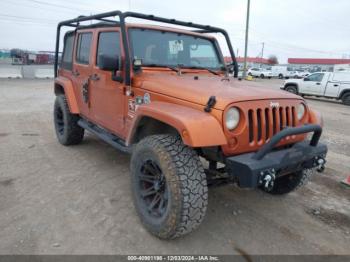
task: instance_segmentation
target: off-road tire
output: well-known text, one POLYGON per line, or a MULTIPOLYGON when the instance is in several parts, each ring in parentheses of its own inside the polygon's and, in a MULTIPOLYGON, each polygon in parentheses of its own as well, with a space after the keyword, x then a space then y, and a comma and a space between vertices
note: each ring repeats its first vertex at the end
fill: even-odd
POLYGON ((275 195, 282 195, 287 194, 301 187, 306 184, 309 180, 314 170, 310 169, 305 169, 288 175, 286 175, 276 179, 273 188, 269 191, 265 191, 268 193, 275 195))
POLYGON ((54 107, 54 122, 56 134, 58 140, 61 144, 66 146, 71 145, 79 144, 83 140, 84 134, 84 129, 77 124, 79 119, 79 115, 71 114, 67 103, 65 95, 58 95, 55 100, 54 107))
POLYGON ((208 202, 208 191, 206 177, 203 167, 197 154, 193 149, 183 144, 182 140, 179 136, 171 135, 155 135, 144 138, 134 148, 130 164, 134 205, 142 223, 152 234, 162 239, 171 239, 182 236, 192 231, 198 227, 204 219, 208 202), (165 214, 159 218, 155 218, 150 212, 141 195, 141 181, 140 177, 143 164, 148 161, 154 161, 159 167, 165 178, 168 196, 165 214))
POLYGON ((347 93, 342 96, 342 100, 343 104, 350 106, 350 93, 347 93))
POLYGON ((296 87, 292 85, 288 86, 284 89, 287 91, 294 94, 298 94, 298 92, 297 87, 296 87))

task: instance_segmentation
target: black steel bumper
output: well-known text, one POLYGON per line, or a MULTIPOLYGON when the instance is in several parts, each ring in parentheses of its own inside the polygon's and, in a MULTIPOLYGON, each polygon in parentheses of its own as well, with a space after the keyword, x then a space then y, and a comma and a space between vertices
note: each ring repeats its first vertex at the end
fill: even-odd
POLYGON ((225 162, 228 173, 236 179, 241 187, 258 187, 262 182, 262 178, 268 174, 276 174, 277 177, 307 168, 315 168, 321 165, 324 165, 327 151, 327 146, 318 142, 322 132, 322 128, 318 125, 304 125, 306 126, 291 128, 287 128, 278 133, 270 139, 270 141, 266 144, 256 153, 249 153, 226 158, 225 162), (288 136, 308 133, 313 131, 313 135, 311 141, 305 141, 297 143, 288 148, 280 149, 275 149, 275 146, 284 138, 288 136))

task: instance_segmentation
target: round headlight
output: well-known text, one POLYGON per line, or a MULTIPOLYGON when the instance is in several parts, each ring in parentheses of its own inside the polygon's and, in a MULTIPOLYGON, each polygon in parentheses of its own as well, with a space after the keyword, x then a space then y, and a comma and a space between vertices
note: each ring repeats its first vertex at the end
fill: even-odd
POLYGON ((240 115, 239 110, 235 107, 233 107, 229 109, 226 114, 226 118, 225 120, 227 129, 232 130, 236 128, 238 124, 240 119, 240 115))
POLYGON ((305 110, 305 106, 304 104, 300 104, 298 107, 297 116, 299 121, 304 117, 306 109, 305 110))

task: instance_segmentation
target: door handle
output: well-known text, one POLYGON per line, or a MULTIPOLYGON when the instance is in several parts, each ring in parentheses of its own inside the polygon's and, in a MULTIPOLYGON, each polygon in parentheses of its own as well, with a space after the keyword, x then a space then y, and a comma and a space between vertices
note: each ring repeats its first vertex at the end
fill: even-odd
POLYGON ((334 84, 334 87, 338 87, 339 85, 338 84, 334 84))
POLYGON ((321 85, 321 83, 316 83, 316 85, 321 85))
POLYGON ((76 70, 72 72, 73 76, 79 76, 80 75, 79 71, 76 70))
POLYGON ((100 79, 99 75, 95 74, 94 74, 90 76, 90 80, 96 81, 100 80, 100 79))

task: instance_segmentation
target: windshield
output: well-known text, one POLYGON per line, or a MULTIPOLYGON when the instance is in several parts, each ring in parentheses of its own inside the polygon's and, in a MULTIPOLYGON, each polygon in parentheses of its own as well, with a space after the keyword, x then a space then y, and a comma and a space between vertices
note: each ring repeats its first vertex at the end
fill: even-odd
POLYGON ((147 65, 172 66, 207 68, 221 70, 224 66, 219 57, 218 52, 213 42, 208 39, 198 37, 179 33, 170 32, 148 29, 129 29, 132 49, 132 55, 134 59, 142 59, 142 65, 147 66, 147 65))

